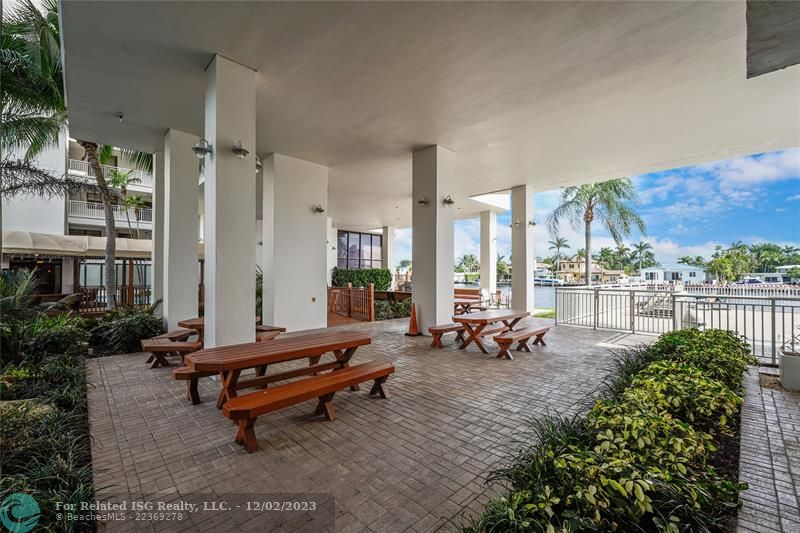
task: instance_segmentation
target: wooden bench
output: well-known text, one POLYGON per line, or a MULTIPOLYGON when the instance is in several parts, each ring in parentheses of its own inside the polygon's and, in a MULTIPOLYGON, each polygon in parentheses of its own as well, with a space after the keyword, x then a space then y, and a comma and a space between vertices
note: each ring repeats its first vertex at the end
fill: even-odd
POLYGON ((160 365, 167 366, 171 366, 171 363, 165 357, 169 355, 180 355, 182 365, 184 356, 199 350, 202 348, 202 343, 198 342, 178 341, 172 341, 165 337, 161 338, 157 337, 155 338, 142 340, 141 345, 142 349, 150 354, 146 362, 150 364, 150 368, 156 368, 160 365))
POLYGON ((387 397, 384 384, 389 375, 394 372, 394 366, 390 363, 372 361, 296 381, 264 390, 232 398, 225 403, 222 411, 225 416, 237 422, 239 428, 234 442, 244 446, 249 453, 257 450, 257 442, 253 428, 257 417, 289 406, 316 398, 318 402, 314 415, 324 414, 327 420, 331 421, 335 419, 335 410, 332 402, 334 394, 340 390, 369 381, 375 380, 369 395, 378 394, 383 398, 387 397))
POLYGON ((531 352, 528 342, 531 337, 536 337, 532 344, 546 346, 544 335, 549 331, 549 327, 540 328, 534 327, 528 327, 523 329, 508 331, 499 335, 494 336, 494 340, 500 348, 497 358, 505 358, 513 361, 513 357, 509 351, 513 342, 518 341, 517 351, 522 350, 526 352, 531 352))
POLYGON ((465 329, 463 324, 453 323, 448 324, 438 325, 429 327, 429 332, 433 338, 431 346, 437 348, 443 348, 443 345, 441 341, 444 334, 453 332, 457 332, 456 341, 460 343, 465 339, 463 337, 465 329))
POLYGON ((192 329, 181 328, 181 329, 174 330, 152 338, 157 339, 166 339, 170 341, 177 342, 181 342, 188 341, 189 337, 199 334, 196 330, 192 329))

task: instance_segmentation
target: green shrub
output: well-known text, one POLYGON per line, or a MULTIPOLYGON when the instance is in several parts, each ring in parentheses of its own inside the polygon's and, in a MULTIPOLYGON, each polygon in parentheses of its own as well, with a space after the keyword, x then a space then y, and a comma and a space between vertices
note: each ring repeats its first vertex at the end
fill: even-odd
POLYGON ((652 346, 652 350, 661 358, 671 359, 697 368, 704 371, 709 377, 719 380, 736 392, 741 391, 741 377, 748 364, 757 364, 756 360, 750 353, 750 346, 746 339, 732 332, 715 329, 710 329, 702 331, 695 329, 686 329, 663 334, 652 346))
POLYGON ((55 502, 78 504, 83 501, 91 501, 93 496, 90 445, 86 396, 85 368, 82 358, 69 356, 47 358, 41 366, 3 368, 3 383, 13 376, 11 389, 19 396, 29 396, 34 391, 39 398, 0 402, 0 464, 3 474, 0 480, 0 500, 14 492, 23 492, 35 498, 42 512, 36 531, 92 531, 96 528, 93 521, 68 522, 64 516, 58 520, 55 502))
POLYGON ((509 464, 493 473, 488 482, 505 482, 507 494, 490 502, 481 516, 472 518, 465 531, 607 531, 660 530, 669 532, 723 530, 739 503, 738 492, 747 487, 716 472, 708 463, 715 451, 715 434, 729 433, 742 401, 727 383, 738 385, 749 357, 741 340, 734 334, 713 330, 706 332, 691 332, 617 354, 614 360, 615 373, 603 386, 604 399, 596 402, 587 415, 568 419, 549 416, 533 423, 529 444, 515 455, 509 464))
POLYGON ((164 333, 163 319, 156 312, 159 302, 145 309, 119 308, 108 313, 99 320, 92 332, 93 344, 112 353, 124 353, 137 352, 141 350, 140 341, 164 333))
POLYGON ((33 357, 37 359, 43 356, 56 354, 79 355, 86 354, 89 344, 90 334, 85 320, 78 316, 64 313, 54 317, 42 317, 36 320, 29 331, 26 346, 26 353, 29 358, 33 357))
POLYGON ((346 287, 348 283, 352 283, 353 287, 367 287, 370 283, 374 284, 376 290, 383 291, 387 290, 391 287, 392 275, 389 269, 342 269, 335 267, 332 272, 332 285, 335 287, 346 287))
POLYGON ((385 320, 410 317, 411 309, 411 299, 409 298, 399 302, 393 302, 386 300, 375 300, 375 316, 376 320, 385 320))

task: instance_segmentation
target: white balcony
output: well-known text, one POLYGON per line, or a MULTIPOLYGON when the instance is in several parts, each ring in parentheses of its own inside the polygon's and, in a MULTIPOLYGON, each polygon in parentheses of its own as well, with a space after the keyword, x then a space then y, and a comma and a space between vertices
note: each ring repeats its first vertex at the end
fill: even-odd
MULTIPOLYGON (((68 203, 68 210, 69 222, 72 224, 78 224, 98 226, 103 226, 105 222, 104 206, 100 203, 71 200, 68 203)), ((114 216, 118 229, 126 228, 129 220, 133 230, 152 230, 152 209, 148 208, 131 208, 127 209, 122 206, 114 206, 114 216)))
MULTIPOLYGON (((115 170, 124 173, 130 172, 130 177, 132 181, 128 187, 130 191, 147 192, 152 192, 153 180, 152 174, 144 171, 108 165, 101 165, 106 178, 108 181, 110 172, 115 170)), ((94 172, 87 161, 69 159, 69 173, 74 176, 90 178, 94 178, 94 172)))

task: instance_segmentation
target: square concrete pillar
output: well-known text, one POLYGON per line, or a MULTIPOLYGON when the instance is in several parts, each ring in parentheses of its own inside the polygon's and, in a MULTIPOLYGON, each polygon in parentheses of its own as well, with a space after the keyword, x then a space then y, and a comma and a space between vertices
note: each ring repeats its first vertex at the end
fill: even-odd
MULTIPOLYGON (((212 146, 212 152, 205 157, 204 224, 205 260, 205 346, 210 347, 255 341, 255 222, 256 218, 255 139, 255 71, 217 55, 206 69, 205 137, 212 146), (233 149, 239 140, 249 154, 241 158, 234 154, 233 149)), ((188 275, 195 279, 196 266, 188 275)))
POLYGON ((512 188, 511 199, 512 265, 512 307, 517 310, 534 311, 534 279, 535 267, 534 244, 534 228, 530 223, 534 218, 533 192, 529 186, 519 186, 512 188))
POLYGON ((152 201, 153 219, 151 260, 152 264, 152 301, 163 300, 164 254, 164 154, 156 151, 153 155, 153 184, 152 201))
POLYGON ((440 146, 432 146, 413 153, 412 178, 412 259, 413 267, 412 284, 413 300, 421 333, 427 334, 429 326, 451 322, 453 314, 454 282, 454 231, 455 207, 443 204, 443 198, 454 193, 455 180, 454 163, 455 153, 440 146))
POLYGON ((497 262, 497 228, 496 213, 493 211, 485 211, 480 213, 480 285, 482 289, 487 289, 491 294, 495 293, 497 285, 497 272, 496 268, 497 262))
POLYGON ((264 323, 285 327, 289 331, 327 327, 327 255, 328 225, 326 215, 318 210, 327 208, 328 167, 278 154, 272 154, 263 161, 263 239, 264 256, 263 319, 264 323))
POLYGON ((179 321, 198 316, 198 251, 197 234, 198 230, 199 162, 190 149, 199 141, 198 137, 171 128, 164 137, 163 234, 163 255, 164 259, 163 290, 164 299, 163 310, 167 328, 176 329, 179 321))

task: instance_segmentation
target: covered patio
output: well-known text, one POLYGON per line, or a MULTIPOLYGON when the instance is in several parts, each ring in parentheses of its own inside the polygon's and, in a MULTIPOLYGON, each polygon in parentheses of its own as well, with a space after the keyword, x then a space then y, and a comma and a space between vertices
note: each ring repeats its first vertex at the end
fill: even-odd
MULTIPOLYGON (((341 391, 336 400, 339 417, 332 425, 312 416, 310 402, 261 417, 257 425, 260 453, 249 454, 232 441, 232 427, 213 404, 220 384, 205 378, 200 385, 202 404, 194 406, 186 400, 183 384, 172 379, 170 368, 151 370, 144 365, 145 354, 115 356, 90 361, 90 426, 94 437, 93 462, 98 498, 146 495, 178 499, 203 494, 331 493, 336 499, 336 531, 434 531, 463 513, 474 514, 495 492, 483 485, 487 474, 506 457, 529 418, 551 412, 569 415, 582 406, 605 374, 611 348, 643 341, 646 337, 554 326, 547 337, 550 345, 517 355, 513 361, 502 361, 472 349, 460 351, 450 338, 441 351, 430 347, 430 338, 403 336, 407 321, 398 320, 344 327, 372 333, 373 343, 360 349, 353 361, 374 360, 393 362, 397 370, 388 383, 389 402, 366 397, 366 392, 341 391)), ((548 319, 526 319, 527 324, 552 325, 548 319)))

